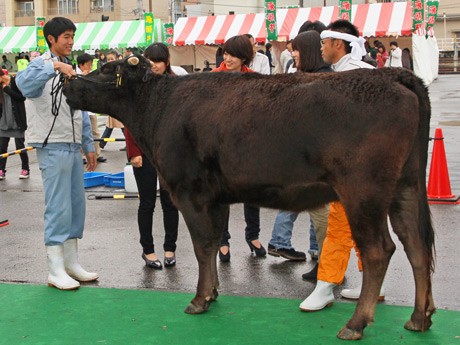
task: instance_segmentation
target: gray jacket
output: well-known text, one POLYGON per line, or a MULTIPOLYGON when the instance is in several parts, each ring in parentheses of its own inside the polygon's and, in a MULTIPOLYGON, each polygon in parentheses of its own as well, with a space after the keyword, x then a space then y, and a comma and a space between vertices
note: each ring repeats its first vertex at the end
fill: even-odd
POLYGON ((52 130, 51 130, 55 116, 51 113, 52 105, 53 107, 51 94, 53 85, 57 85, 59 76, 59 72, 54 70, 53 62, 58 61, 57 57, 53 57, 49 51, 41 56, 34 59, 25 70, 18 72, 16 79, 17 86, 26 98, 26 107, 28 127, 26 134, 26 140, 29 145, 35 146, 43 144, 49 133, 48 143, 73 143, 82 144, 85 152, 94 152, 94 148, 89 117, 85 115, 79 110, 72 111, 70 107, 67 103, 65 95, 55 97, 56 106, 60 101, 59 112, 52 130))

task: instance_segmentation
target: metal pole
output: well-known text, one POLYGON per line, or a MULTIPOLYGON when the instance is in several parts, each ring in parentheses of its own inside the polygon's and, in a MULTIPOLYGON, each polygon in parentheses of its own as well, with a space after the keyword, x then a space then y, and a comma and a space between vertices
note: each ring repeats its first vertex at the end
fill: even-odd
POLYGON ((152 13, 153 12, 152 1, 153 0, 149 0, 149 12, 152 13))
POLYGON ((458 64, 458 47, 457 36, 458 35, 454 34, 454 58, 453 56, 454 64, 454 72, 457 72, 458 64))
POLYGON ((171 0, 171 22, 174 23, 175 23, 176 16, 175 1, 176 0, 171 0))
POLYGON ((446 42, 447 37, 446 22, 446 14, 447 13, 443 12, 444 28, 444 38, 446 42))

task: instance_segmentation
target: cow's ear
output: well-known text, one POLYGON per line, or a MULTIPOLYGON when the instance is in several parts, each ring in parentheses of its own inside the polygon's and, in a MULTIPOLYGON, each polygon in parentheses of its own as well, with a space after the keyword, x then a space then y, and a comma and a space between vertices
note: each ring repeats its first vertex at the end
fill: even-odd
POLYGON ((133 56, 129 58, 128 58, 127 62, 129 63, 127 64, 134 65, 132 66, 138 65, 139 61, 139 58, 138 58, 134 56, 133 56))

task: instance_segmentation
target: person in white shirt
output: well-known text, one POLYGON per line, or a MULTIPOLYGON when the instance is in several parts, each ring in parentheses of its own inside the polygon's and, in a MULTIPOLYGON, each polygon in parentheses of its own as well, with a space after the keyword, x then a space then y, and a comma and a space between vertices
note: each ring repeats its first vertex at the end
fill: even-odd
POLYGON ((179 66, 175 66, 171 65, 171 69, 175 75, 181 76, 186 75, 189 73, 183 68, 179 66))
POLYGON ((290 60, 292 60, 292 40, 288 40, 286 43, 286 49, 281 52, 280 57, 280 61, 281 69, 282 69, 281 73, 287 73, 287 65, 290 60))
POLYGON ((390 52, 389 57, 387 61, 387 67, 403 67, 402 60, 402 51, 399 47, 397 42, 395 41, 391 41, 390 44, 390 52))
POLYGON ((256 45, 254 37, 250 34, 245 34, 246 37, 248 37, 253 47, 254 51, 254 56, 252 61, 249 66, 252 70, 261 74, 265 74, 267 75, 271 74, 269 60, 267 56, 256 51, 256 45))

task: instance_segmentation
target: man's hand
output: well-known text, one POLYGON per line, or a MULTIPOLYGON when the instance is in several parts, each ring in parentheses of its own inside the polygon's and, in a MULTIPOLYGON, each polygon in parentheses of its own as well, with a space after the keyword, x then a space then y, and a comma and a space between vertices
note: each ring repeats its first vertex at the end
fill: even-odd
POLYGON ((97 165, 97 160, 96 153, 94 152, 90 152, 86 154, 87 163, 86 168, 87 171, 94 171, 97 165))
POLYGON ((76 73, 71 65, 58 61, 54 61, 53 63, 54 69, 59 71, 61 73, 68 77, 75 76, 76 74, 76 73))

